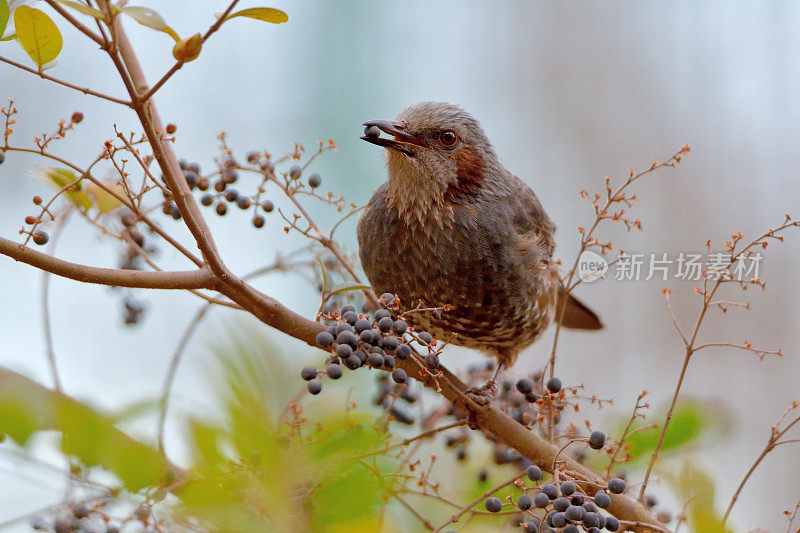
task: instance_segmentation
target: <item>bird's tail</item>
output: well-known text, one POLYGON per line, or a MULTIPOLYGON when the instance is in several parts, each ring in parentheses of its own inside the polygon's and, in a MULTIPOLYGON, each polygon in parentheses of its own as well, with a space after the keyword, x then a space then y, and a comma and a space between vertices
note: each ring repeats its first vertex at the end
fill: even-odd
POLYGON ((561 326, 574 329, 593 330, 598 330, 604 327, 598 315, 584 304, 570 294, 567 294, 563 287, 559 287, 558 300, 558 305, 555 317, 560 322, 561 326))

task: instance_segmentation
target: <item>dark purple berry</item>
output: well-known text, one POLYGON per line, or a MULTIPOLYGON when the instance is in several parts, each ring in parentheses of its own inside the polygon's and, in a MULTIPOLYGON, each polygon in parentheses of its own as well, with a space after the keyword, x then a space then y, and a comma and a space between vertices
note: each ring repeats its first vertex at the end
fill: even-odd
POLYGON ((525 511, 531 508, 533 504, 533 502, 529 495, 524 494, 519 497, 517 501, 517 505, 519 509, 525 511))
POLYGON ((559 497, 559 488, 552 484, 548 484, 542 487, 542 492, 546 494, 552 501, 559 497))
POLYGON ((552 393, 558 393, 562 387, 562 383, 560 379, 556 377, 552 377, 547 381, 546 385, 548 390, 552 393))
POLYGON ((348 344, 339 344, 336 348, 336 355, 342 359, 349 357, 353 352, 353 348, 348 344))
POLYGON ((611 498, 605 492, 599 491, 594 495, 594 504, 598 507, 603 509, 608 507, 611 503, 611 498))
POLYGON ((211 194, 205 194, 201 197, 200 201, 202 205, 207 207, 212 205, 214 201, 214 196, 211 194))
POLYGON ((516 386, 517 389, 520 393, 525 394, 532 392, 533 388, 533 381, 526 378, 524 378, 517 381, 516 386))
POLYGON ((485 502, 485 507, 489 512, 495 513, 499 512, 502 508, 502 503, 500 499, 496 497, 489 497, 485 502))
POLYGON ((586 512, 583 519, 583 525, 588 528, 596 526, 599 524, 599 515, 595 512, 586 512))
POLYGON ((399 384, 401 383, 405 383, 407 379, 407 375, 405 371, 401 368, 395 368, 392 372, 392 378, 395 382, 399 384))
POLYGON ((315 173, 315 174, 310 175, 308 178, 308 183, 310 187, 315 188, 320 186, 321 184, 321 179, 320 175, 315 173))
POLYGON ((570 505, 570 502, 568 498, 564 497, 558 497, 553 503, 553 509, 558 512, 565 512, 570 505))
POLYGON ((544 508, 548 506, 550 502, 549 497, 543 492, 539 492, 534 498, 534 505, 538 508, 544 508))
POLYGON ((530 465, 527 470, 527 474, 528 478, 532 481, 537 481, 542 478, 542 472, 539 467, 535 465, 530 465))
POLYGON ((434 370, 438 368, 439 364, 439 360, 438 356, 434 353, 429 353, 425 358, 425 364, 430 370, 434 370))
POLYGON ((551 518, 552 525, 557 528, 565 527, 567 522, 566 516, 562 512, 558 512, 553 514, 551 518))
POLYGON ((405 344, 401 344, 395 351, 395 354, 398 359, 404 359, 408 358, 411 354, 411 347, 405 344))
POLYGON ((599 450, 603 448, 605 443, 606 437, 605 433, 601 431, 594 431, 590 434, 589 441, 589 445, 592 449, 599 450))
POLYGON ((309 381, 317 377, 317 369, 313 366, 305 366, 301 371, 301 376, 305 381, 309 381))
POLYGON ((376 321, 380 321, 382 319, 386 317, 390 317, 391 313, 386 309, 380 309, 376 311, 374 316, 376 321))
POLYGON ((389 335, 383 339, 384 347, 387 350, 392 351, 396 350, 399 346, 399 339, 393 335, 389 335))
POLYGON ((575 483, 571 481, 566 481, 560 484, 560 489, 561 493, 566 496, 570 496, 576 491, 577 487, 575 483))
POLYGON ((352 326, 356 326, 355 325, 358 319, 358 314, 353 311, 347 311, 342 314, 342 319, 352 326))
POLYGON ((351 353, 345 360, 344 358, 344 363, 347 368, 351 370, 355 370, 361 366, 361 359, 355 353, 351 353))
POLYGON ((431 344, 433 339, 432 335, 428 332, 427 331, 423 331, 418 334, 418 337, 421 342, 427 345, 431 344))
POLYGON ((620 524, 616 517, 611 516, 607 516, 606 519, 605 529, 612 532, 618 531, 620 527, 620 524))
POLYGON ((295 165, 296 166, 292 166, 289 170, 289 177, 293 179, 297 179, 301 176, 302 170, 299 166, 295 165))
POLYGON ((341 378, 343 374, 343 370, 339 364, 332 363, 326 366, 325 371, 328 377, 335 380, 341 378))
POLYGON ((393 325, 393 319, 389 316, 385 316, 378 321, 378 326, 381 331, 385 333, 390 331, 393 325))
POLYGON ((383 356, 378 353, 370 353, 367 360, 369 365, 374 368, 379 368, 383 366, 384 360, 383 356))
POLYGON ((356 335, 351 331, 346 330, 339 332, 336 339, 339 344, 348 344, 352 347, 355 347, 357 343, 357 339, 356 335))
POLYGON ((319 394, 322 389, 322 385, 321 381, 317 379, 313 379, 307 383, 307 389, 310 394, 315 395, 319 394))
POLYGON ((608 488, 609 492, 616 494, 620 494, 625 491, 626 484, 622 479, 618 478, 612 478, 608 483, 608 488))
POLYGON ((585 514, 585 510, 580 506, 573 506, 568 507, 565 512, 566 518, 574 522, 583 520, 585 514))

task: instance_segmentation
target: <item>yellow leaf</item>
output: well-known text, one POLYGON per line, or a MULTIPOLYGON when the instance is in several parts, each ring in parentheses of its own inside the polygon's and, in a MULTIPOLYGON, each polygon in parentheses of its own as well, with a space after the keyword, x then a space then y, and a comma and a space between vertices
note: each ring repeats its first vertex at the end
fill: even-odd
POLYGON ((77 177, 71 170, 60 168, 54 168, 43 165, 37 165, 37 170, 29 172, 29 174, 41 180, 53 188, 59 191, 64 190, 64 195, 74 204, 86 210, 92 208, 92 201, 82 188, 81 183, 77 181, 77 177))
POLYGON ((105 15, 101 11, 75 1, 69 0, 57 0, 58 2, 68 6, 69 7, 84 14, 91 16, 99 20, 105 21, 106 19, 105 15))
POLYGON ((288 22, 289 19, 287 14, 280 10, 272 8, 265 8, 248 8, 229 15, 224 19, 227 20, 237 17, 244 17, 251 18, 277 24, 288 22))
POLYGON ((55 24, 43 11, 23 5, 14 10, 14 20, 16 31, 16 38, 25 51, 39 67, 54 61, 61 51, 63 44, 62 35, 55 24))
MULTIPOLYGON (((106 213, 124 205, 118 199, 98 185, 94 183, 89 183, 85 189, 91 201, 100 213, 106 213)), ((103 184, 109 189, 124 197, 125 191, 121 184, 106 180, 103 184)))

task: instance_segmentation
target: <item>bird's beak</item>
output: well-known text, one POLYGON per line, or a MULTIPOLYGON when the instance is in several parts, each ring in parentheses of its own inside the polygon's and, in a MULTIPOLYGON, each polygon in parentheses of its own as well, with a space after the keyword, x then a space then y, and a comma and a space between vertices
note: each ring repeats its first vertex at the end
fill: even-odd
POLYGON ((359 138, 376 145, 399 151, 410 156, 414 156, 413 146, 428 148, 428 145, 424 141, 405 132, 404 127, 402 123, 385 120, 372 120, 364 123, 365 129, 365 135, 359 138), (388 138, 380 137, 380 132, 387 133, 394 138, 388 138))

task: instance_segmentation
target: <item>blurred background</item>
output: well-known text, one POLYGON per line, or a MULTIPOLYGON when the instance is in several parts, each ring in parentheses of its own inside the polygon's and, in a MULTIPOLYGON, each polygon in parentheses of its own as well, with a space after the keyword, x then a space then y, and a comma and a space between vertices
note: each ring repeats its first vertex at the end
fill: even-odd
MULTIPOLYGON (((281 155, 298 142, 313 150, 318 140, 334 138, 340 150, 322 155, 312 168, 323 176, 323 187, 362 205, 386 178, 382 152, 358 139, 366 119, 391 118, 406 105, 427 99, 460 104, 481 121, 505 166, 527 181, 559 227, 557 254, 571 265, 579 243, 577 228, 594 220, 578 190, 601 191, 605 174, 623 180, 629 168, 645 168, 653 158, 665 159, 687 143, 692 149, 677 170, 660 170, 640 183, 632 213, 644 222, 641 234, 610 226, 598 233, 627 250, 645 252, 702 252, 709 238, 715 250, 737 230, 751 238, 782 221, 786 211, 800 217, 800 164, 800 11, 795 3, 693 2, 672 3, 405 1, 320 2, 276 0, 270 4, 289 13, 290 23, 277 26, 236 18, 211 39, 198 60, 183 67, 155 98, 163 119, 177 124, 177 153, 209 170, 223 129, 238 156, 259 148, 281 155)), ((722 509, 769 435, 769 428, 791 401, 800 399, 800 280, 800 233, 767 250, 760 274, 767 282, 767 291, 730 292, 729 299, 752 301, 751 311, 712 312, 700 337, 709 342, 748 342, 786 354, 761 360, 743 351, 707 350, 693 358, 684 387, 685 396, 705 399, 731 431, 692 453, 717 481, 718 506, 722 509)), ((65 391, 109 410, 158 395, 169 357, 200 301, 188 294, 138 292, 148 308, 144 321, 135 328, 122 326, 121 296, 108 289, 54 278, 51 285, 54 341, 65 391)), ((684 353, 664 305, 661 287, 670 287, 678 320, 687 328, 695 323, 699 300, 690 281, 618 281, 607 279, 582 286, 577 294, 601 314, 607 329, 597 334, 564 332, 556 375, 616 404, 612 410, 587 409, 582 415, 600 426, 614 414, 629 413, 638 392, 647 389, 655 406, 672 396, 684 353)), ((26 143, 78 109, 86 115, 82 124, 53 148, 67 159, 87 165, 114 131, 135 128, 135 115, 122 108, 49 83, 0 64, 0 99, 13 98, 21 111, 14 143, 26 143)), ((0 256, 0 363, 50 385, 42 337, 39 272, 0 256)), ((773 452, 751 478, 733 515, 737 531, 785 529, 784 511, 797 503, 800 447, 785 446, 773 452)), ((223 255, 234 272, 245 273, 302 244, 273 216, 261 232, 252 231, 243 212, 209 218, 223 255)), ((238 322, 233 312, 217 310, 194 339, 177 377, 168 443, 180 455, 181 415, 206 409, 209 400, 205 343, 238 322)), ((44 161, 9 153, 0 170, 0 235, 13 239, 32 209, 31 196, 50 192, 24 172, 44 161)), ((124 93, 107 60, 85 39, 59 22, 66 44, 53 75, 115 95, 124 93)), ((0 464, 0 522, 60 499, 62 487, 28 475, 24 467, 2 458, 0 464)), ((76 218, 67 228, 56 252, 61 258, 115 268, 119 249, 76 218)), ((158 9, 182 37, 205 30, 227 3, 225 1, 139 2, 158 9)), ((170 38, 133 23, 126 25, 152 82, 173 64, 170 38)), ((260 280, 256 285, 299 312, 312 317, 318 303, 314 288, 295 277, 278 275, 260 280)), ((297 368, 318 354, 275 333, 273 347, 297 368)), ((551 335, 525 352, 514 369, 521 373, 540 367, 549 355, 551 335)), ((444 364, 457 369, 480 357, 465 350, 450 349, 444 364)), ((29 64, 18 44, 3 42, 0 55, 29 64)), ((345 247, 357 249, 353 219, 338 232, 345 247)), ((336 221, 336 214, 320 204, 313 211, 324 225, 336 221)), ((161 266, 187 266, 165 254, 161 266)), ((153 426, 148 419, 139 434, 152 438, 153 426)))

